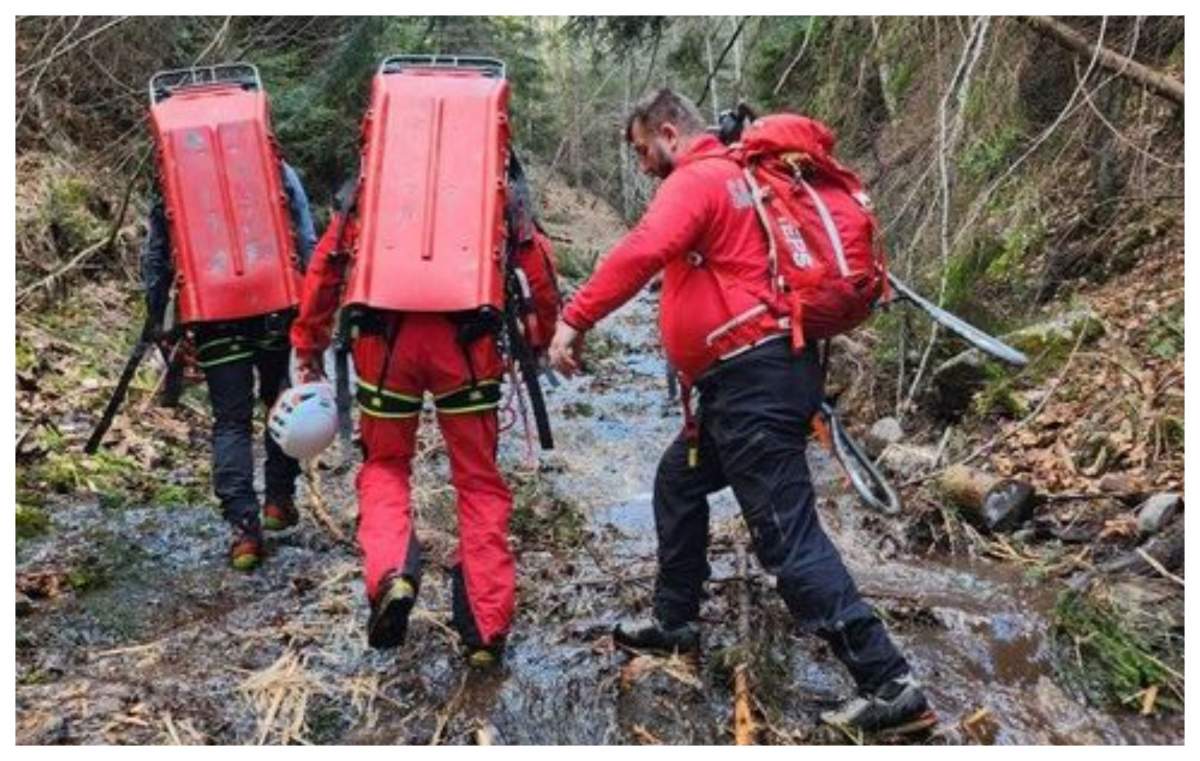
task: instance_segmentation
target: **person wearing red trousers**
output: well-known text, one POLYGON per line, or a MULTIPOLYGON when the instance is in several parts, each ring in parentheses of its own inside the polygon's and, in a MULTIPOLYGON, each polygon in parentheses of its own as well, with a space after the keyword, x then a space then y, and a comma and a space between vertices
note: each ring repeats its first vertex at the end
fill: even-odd
MULTIPOLYGON (((424 392, 431 393, 450 460, 452 484, 456 489, 460 538, 452 573, 453 623, 460 633, 470 665, 484 667, 498 662, 514 614, 515 562, 507 541, 512 496, 497 467, 498 411, 503 364, 493 332, 475 330, 450 313, 375 313, 358 321, 353 346, 364 461, 356 481, 359 510, 357 538, 363 554, 366 589, 371 606, 367 639, 372 647, 393 647, 402 643, 421 578, 421 549, 412 519, 410 477, 424 392)), ((299 314, 292 325, 291 336, 302 381, 320 377, 321 355, 330 342, 332 321, 357 231, 355 211, 349 211, 342 246, 336 241, 343 224, 336 213, 315 250, 304 283, 299 314)), ((534 310, 525 322, 528 343, 539 353, 547 347, 559 306, 552 247, 529 211, 529 194, 520 176, 510 189, 509 210, 518 239, 515 261, 529 280, 534 310)))

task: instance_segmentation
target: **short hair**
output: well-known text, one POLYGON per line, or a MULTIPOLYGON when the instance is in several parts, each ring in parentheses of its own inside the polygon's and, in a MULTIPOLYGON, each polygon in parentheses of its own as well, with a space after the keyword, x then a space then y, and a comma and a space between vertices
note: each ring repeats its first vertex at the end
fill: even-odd
POLYGON ((644 129, 654 130, 667 122, 672 123, 688 136, 705 130, 705 125, 697 108, 689 98, 664 87, 642 99, 634 107, 627 118, 625 128, 625 140, 632 143, 632 128, 635 123, 641 123, 644 129))

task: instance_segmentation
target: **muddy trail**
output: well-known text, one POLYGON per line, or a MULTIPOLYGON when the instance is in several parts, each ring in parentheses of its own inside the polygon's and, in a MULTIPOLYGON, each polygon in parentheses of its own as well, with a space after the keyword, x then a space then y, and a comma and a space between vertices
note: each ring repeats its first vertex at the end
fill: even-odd
MULTIPOLYGON (((704 610, 706 652, 699 664, 616 652, 607 633, 620 617, 650 609, 655 547, 650 493, 657 457, 681 425, 677 409, 669 403, 654 325, 655 296, 646 293, 616 314, 593 339, 590 372, 548 390, 558 447, 531 469, 519 418, 510 411, 501 454, 517 497, 512 538, 518 553, 518 614, 503 668, 493 673, 467 672, 449 626, 448 564, 454 548, 453 497, 438 436, 423 437, 415 509, 427 554, 426 574, 406 646, 388 653, 367 649, 363 625, 368 615, 355 553, 307 512, 300 526, 271 540, 268 563, 250 576, 226 568, 226 530, 210 507, 106 509, 94 503, 67 504, 53 512, 53 532, 17 546, 17 577, 45 592, 17 612, 17 740, 21 743, 501 743, 505 744, 724 743, 732 742, 732 665, 747 658, 760 743, 858 742, 817 725, 816 715, 853 692, 848 676, 822 643, 795 631, 769 579, 750 560, 751 642, 738 642, 737 549, 747 538, 730 493, 713 498, 713 576, 704 610)), ((836 465, 814 446, 809 455, 821 497, 822 518, 869 600, 879 608, 929 692, 942 723, 927 743, 1181 743, 1183 717, 1147 718, 1098 710, 1059 684, 1050 620, 1055 590, 997 562, 908 553, 900 528, 866 511, 847 491, 836 465)), ((320 471, 320 499, 345 535, 353 533, 353 456, 320 471)), ((301 504, 313 496, 302 486, 301 504)))

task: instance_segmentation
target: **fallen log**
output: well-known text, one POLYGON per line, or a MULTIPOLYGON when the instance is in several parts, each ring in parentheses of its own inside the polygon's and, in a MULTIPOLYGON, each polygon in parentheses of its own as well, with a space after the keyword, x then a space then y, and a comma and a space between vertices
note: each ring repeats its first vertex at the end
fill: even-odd
POLYGON ((1137 62, 1130 58, 1090 41, 1070 27, 1048 16, 1016 16, 1018 21, 1035 31, 1078 53, 1086 55, 1096 55, 1098 64, 1119 76, 1132 80, 1159 96, 1183 106, 1184 102, 1184 84, 1176 79, 1137 62))
POLYGON ((1013 479, 1003 479, 964 465, 954 465, 943 471, 939 480, 939 485, 942 495, 957 508, 966 520, 976 527, 988 533, 1010 531, 1031 517, 1034 504, 1034 491, 1028 483, 1013 479))

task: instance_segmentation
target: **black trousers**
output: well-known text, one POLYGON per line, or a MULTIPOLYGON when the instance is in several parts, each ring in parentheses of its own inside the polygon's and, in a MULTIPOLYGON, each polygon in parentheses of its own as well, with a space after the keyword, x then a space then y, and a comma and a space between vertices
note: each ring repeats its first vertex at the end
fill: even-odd
MULTIPOLYGON (((254 527, 259 525, 259 502, 254 490, 254 467, 252 421, 255 398, 254 372, 258 373, 258 396, 267 411, 287 385, 290 348, 287 341, 286 323, 276 326, 258 319, 202 326, 196 329, 197 358, 205 373, 214 419, 212 434, 212 475, 214 490, 220 502, 223 517, 233 524, 254 527)), ((265 472, 266 500, 290 501, 294 495, 296 478, 300 472, 300 465, 280 449, 268 432, 264 432, 266 456, 265 472)))
POLYGON ((698 381, 699 463, 689 468, 686 439, 681 435, 663 454, 656 475, 653 500, 658 538, 658 571, 655 596, 655 616, 669 627, 698 618, 703 584, 711 574, 707 559, 709 512, 707 494, 731 486, 752 538, 754 552, 764 569, 777 578, 777 588, 800 627, 825 639, 865 692, 907 672, 908 666, 870 606, 863 601, 838 552, 820 525, 805 452, 809 423, 823 397, 824 376, 814 348, 794 356, 786 338, 768 342, 716 366, 698 381))

